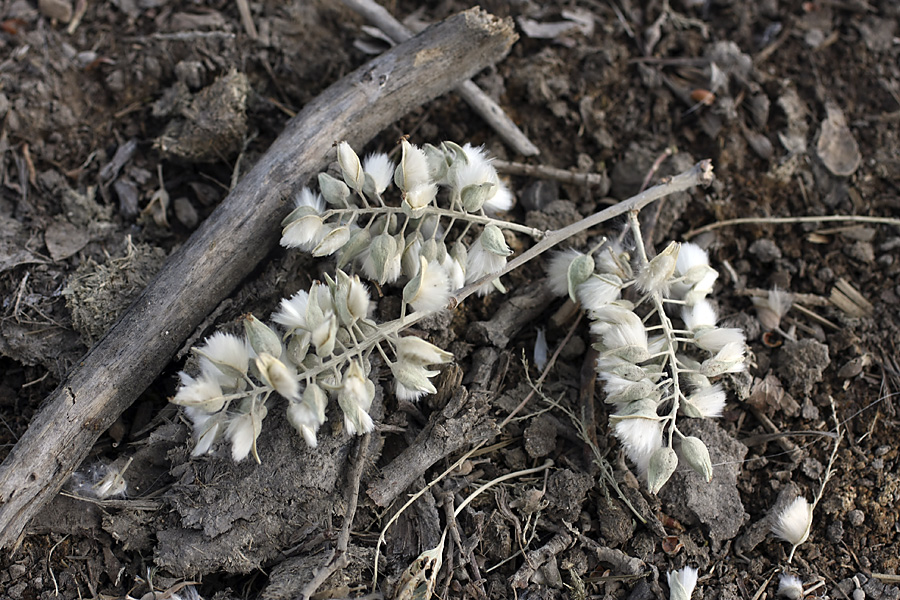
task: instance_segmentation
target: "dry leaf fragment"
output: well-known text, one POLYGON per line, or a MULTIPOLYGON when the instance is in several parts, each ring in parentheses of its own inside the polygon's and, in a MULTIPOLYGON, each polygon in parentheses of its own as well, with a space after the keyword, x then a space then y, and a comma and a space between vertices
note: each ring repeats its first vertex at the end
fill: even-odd
POLYGON ((819 138, 816 149, 818 155, 829 171, 838 176, 848 176, 854 173, 860 165, 861 156, 858 144, 848 126, 844 114, 836 104, 826 103, 827 118, 822 122, 819 138))

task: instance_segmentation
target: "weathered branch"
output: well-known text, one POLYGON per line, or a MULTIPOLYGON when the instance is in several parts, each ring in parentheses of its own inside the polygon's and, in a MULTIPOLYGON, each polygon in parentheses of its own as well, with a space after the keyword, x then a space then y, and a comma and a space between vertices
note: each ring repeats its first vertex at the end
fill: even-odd
POLYGON ((291 121, 268 151, 183 247, 172 255, 160 273, 119 320, 49 397, 29 428, 0 467, 0 547, 14 544, 30 518, 56 493, 98 438, 152 381, 208 313, 245 278, 277 243, 280 219, 289 211, 289 198, 326 164, 334 141, 346 140, 357 148, 409 110, 445 92, 504 56, 517 38, 510 23, 473 8, 432 27, 367 64, 328 88, 291 121))
POLYGON ((432 420, 426 428, 422 430, 414 442, 382 470, 377 480, 372 483, 366 493, 380 507, 387 506, 435 463, 466 445, 479 443, 494 436, 499 432, 494 421, 484 416, 488 408, 487 403, 481 400, 470 401, 468 394, 464 388, 459 388, 455 396, 441 414, 432 420))

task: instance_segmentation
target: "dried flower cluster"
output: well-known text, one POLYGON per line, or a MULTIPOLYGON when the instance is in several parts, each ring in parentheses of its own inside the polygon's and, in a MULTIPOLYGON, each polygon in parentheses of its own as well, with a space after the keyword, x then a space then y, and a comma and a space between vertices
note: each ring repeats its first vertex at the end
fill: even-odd
POLYGON ((675 422, 678 414, 696 418, 720 417, 725 405, 725 390, 714 378, 745 369, 745 339, 741 330, 717 327, 716 311, 707 298, 717 277, 704 250, 692 243, 672 243, 650 261, 645 254, 636 215, 631 214, 631 229, 637 243, 636 259, 613 243, 604 246, 597 257, 573 251, 559 253, 549 264, 551 288, 580 302, 588 313, 600 355, 597 361, 598 377, 603 381, 607 402, 616 408, 610 419, 614 435, 622 442, 626 454, 646 477, 649 489, 655 494, 675 471, 680 458, 673 446, 673 438, 680 440, 680 457, 705 478, 711 480, 712 466, 707 447, 699 438, 682 435, 675 422), (633 300, 624 299, 622 292, 632 286, 636 292, 633 300), (679 314, 683 326, 676 327, 668 312, 679 314))
POLYGON ((502 288, 499 279, 489 280, 490 275, 502 271, 510 253, 502 229, 532 230, 488 216, 512 207, 512 195, 500 179, 483 149, 451 143, 420 148, 402 140, 400 163, 395 166, 386 154, 373 154, 361 160, 345 141, 336 147, 340 178, 324 172, 318 175, 319 193, 304 187, 296 197, 296 208, 284 219, 281 245, 306 251, 317 257, 335 256, 337 264, 336 274, 283 301, 269 325, 250 315, 244 319, 244 337, 218 332, 193 351, 198 360, 198 374, 180 373, 181 384, 172 402, 183 406, 194 426, 196 441, 193 455, 208 453, 222 436, 230 442, 235 462, 252 455, 259 461, 256 446, 273 392, 287 400, 287 419, 310 446, 316 446, 316 431, 325 422, 328 399, 336 399, 343 413, 346 430, 353 435, 373 431, 374 424, 369 411, 375 396, 371 357, 376 351, 393 376, 393 389, 398 398, 411 401, 436 392, 432 379, 438 372, 430 367, 451 361, 453 355, 420 338, 398 335, 409 323, 408 313, 426 314, 446 309, 456 289, 489 278, 478 290, 483 295, 502 288), (356 272, 378 285, 403 284, 399 319, 382 325, 371 320, 372 304, 367 286, 356 272), (391 182, 400 192, 390 201, 391 182))

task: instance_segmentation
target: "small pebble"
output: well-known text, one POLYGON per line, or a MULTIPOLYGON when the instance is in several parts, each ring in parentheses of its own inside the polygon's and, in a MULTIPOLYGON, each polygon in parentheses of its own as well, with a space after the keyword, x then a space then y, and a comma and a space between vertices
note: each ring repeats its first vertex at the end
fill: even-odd
POLYGON ((900 237, 894 237, 881 244, 879 247, 879 251, 884 252, 888 252, 900 248, 900 237))
POLYGON ((527 186, 521 197, 521 204, 526 210, 533 211, 538 211, 542 210, 549 204, 559 199, 559 187, 557 183, 553 181, 543 180, 538 180, 527 186))
POLYGON ((51 19, 55 19, 66 24, 71 20, 73 13, 72 3, 67 0, 39 0, 38 5, 40 12, 51 19))
POLYGON ((875 260, 874 250, 872 244, 867 242, 857 242, 844 247, 844 254, 857 261, 864 263, 871 263, 875 260))
POLYGON ((824 471, 825 467, 822 463, 811 457, 809 457, 803 461, 801 467, 805 475, 813 479, 819 478, 824 471))
POLYGON ((853 227, 841 232, 842 237, 855 241, 872 242, 878 232, 874 228, 864 227, 853 227))
POLYGON ((848 513, 847 517, 849 522, 851 526, 858 527, 862 525, 865 520, 865 516, 863 512, 858 509, 854 509, 848 513))
POLYGON ((864 367, 864 361, 863 357, 857 357, 850 360, 841 367, 838 372, 838 377, 844 379, 849 379, 855 377, 861 373, 864 367))
POLYGON ((8 568, 9 573, 12 578, 17 580, 23 578, 27 572, 27 568, 21 564, 13 564, 8 568))
POLYGON ((826 109, 827 117, 822 123, 816 149, 819 157, 831 173, 838 176, 849 176, 855 172, 861 161, 861 155, 858 144, 847 124, 846 118, 838 106, 830 103, 826 103, 826 109))
POLYGON ((24 598, 24 593, 28 587, 26 582, 21 582, 14 585, 7 590, 9 597, 13 600, 19 600, 24 598))
POLYGON ((188 198, 184 197, 178 197, 174 202, 174 209, 176 217, 183 225, 189 229, 194 229, 197 225, 199 221, 199 217, 197 212, 188 198))
POLYGON ((801 410, 801 414, 803 418, 808 420, 815 421, 820 419, 820 414, 818 408, 813 404, 809 398, 806 398, 802 406, 801 410))
POLYGON ((772 240, 763 238, 755 241, 750 245, 749 250, 750 254, 754 255, 760 262, 769 263, 781 258, 782 257, 782 253, 780 249, 772 240))
POLYGON ((857 589, 852 592, 852 600, 865 600, 866 596, 865 592, 861 589, 857 589))
POLYGON ((807 45, 812 48, 817 48, 823 43, 825 39, 825 35, 822 30, 817 28, 809 29, 804 36, 804 40, 807 45))
POLYGON ((827 527, 826 534, 826 538, 830 543, 837 544, 841 542, 844 534, 844 529, 842 521, 834 521, 827 527))

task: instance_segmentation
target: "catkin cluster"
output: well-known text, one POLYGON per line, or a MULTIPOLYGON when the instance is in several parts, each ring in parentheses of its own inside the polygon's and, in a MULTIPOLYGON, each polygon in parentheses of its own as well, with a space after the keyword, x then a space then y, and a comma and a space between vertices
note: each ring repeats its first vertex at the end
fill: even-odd
MULTIPOLYGON (((744 370, 745 339, 741 330, 717 327, 715 309, 706 297, 711 292, 718 273, 710 266, 706 252, 692 243, 673 243, 649 261, 639 243, 636 258, 613 243, 605 246, 597 257, 572 250, 557 254, 549 263, 550 285, 557 294, 568 295, 587 311, 600 356, 595 364, 606 395, 605 401, 615 408, 609 420, 614 434, 646 479, 649 489, 655 494, 675 471, 679 459, 672 440, 680 441, 680 457, 709 481, 713 475, 708 449, 698 438, 681 434, 675 421, 678 414, 697 418, 720 417, 726 403, 722 384, 713 382, 719 376, 744 370), (670 313, 680 316, 681 325, 676 327, 670 313), (623 296, 624 289, 634 288, 629 300, 623 296)), ((633 231, 639 240, 640 234, 634 217, 633 231)))
POLYGON ((316 432, 326 419, 328 400, 337 399, 349 434, 370 432, 375 427, 369 411, 375 395, 372 357, 376 353, 392 376, 392 389, 398 398, 411 401, 435 392, 433 366, 452 361, 452 354, 418 337, 400 335, 413 313, 420 315, 446 309, 455 290, 486 279, 477 291, 482 295, 503 287, 498 278, 489 279, 505 267, 510 252, 502 229, 525 229, 490 216, 510 208, 513 198, 482 149, 450 142, 421 148, 402 140, 399 164, 394 165, 387 154, 372 154, 361 160, 345 141, 337 145, 338 177, 325 172, 318 174, 318 193, 304 187, 295 198, 296 207, 283 221, 281 245, 337 260, 335 273, 283 300, 268 325, 250 314, 244 318, 244 336, 218 332, 193 349, 199 373, 180 372, 181 384, 171 402, 182 405, 193 424, 196 441, 193 455, 208 453, 223 436, 230 442, 234 461, 239 461, 251 454, 260 461, 255 445, 274 394, 287 400, 286 418, 310 446, 317 445, 316 432), (395 321, 377 324, 371 317, 373 305, 367 285, 360 276, 381 286, 402 285, 401 313, 395 321))

